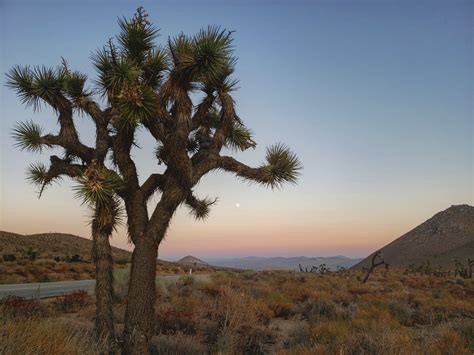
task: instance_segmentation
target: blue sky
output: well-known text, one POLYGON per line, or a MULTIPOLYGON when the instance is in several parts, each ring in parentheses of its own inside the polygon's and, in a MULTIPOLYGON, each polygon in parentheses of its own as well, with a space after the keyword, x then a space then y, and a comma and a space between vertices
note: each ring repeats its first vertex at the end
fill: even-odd
MULTIPOLYGON (((254 132, 258 148, 237 156, 251 165, 260 163, 269 144, 282 141, 288 144, 301 158, 304 168, 299 184, 276 192, 244 183, 221 173, 206 177, 197 189, 201 195, 219 196, 220 201, 206 222, 194 222, 184 209, 178 212, 160 252, 165 258, 191 254, 200 256, 277 255, 318 255, 341 254, 360 256, 394 239, 439 211, 453 204, 473 203, 473 3, 468 1, 144 1, 0 1, 1 65, 3 74, 14 64, 55 66, 65 57, 71 66, 94 77, 90 54, 118 32, 117 17, 132 15, 137 6, 143 5, 156 25, 161 28, 159 42, 182 31, 191 34, 210 24, 216 24, 235 31, 235 48, 238 61, 236 73, 240 88, 235 94, 239 114, 254 132)), ((47 161, 49 155, 36 156, 14 149, 10 131, 16 121, 34 119, 47 130, 55 130, 55 115, 46 109, 37 114, 24 108, 13 92, 1 85, 1 207, 0 228, 21 233, 60 231, 89 236, 85 209, 71 196, 69 182, 51 187, 39 201, 34 188, 25 181, 24 172, 30 161, 47 161)), ((153 142, 144 132, 140 138, 143 150, 134 152, 143 179, 156 168, 152 158, 153 142)), ((77 122, 83 141, 90 142, 93 136, 92 126, 86 117, 78 117, 77 122)), ((113 239, 114 245, 127 246, 125 233, 122 229, 113 239)))

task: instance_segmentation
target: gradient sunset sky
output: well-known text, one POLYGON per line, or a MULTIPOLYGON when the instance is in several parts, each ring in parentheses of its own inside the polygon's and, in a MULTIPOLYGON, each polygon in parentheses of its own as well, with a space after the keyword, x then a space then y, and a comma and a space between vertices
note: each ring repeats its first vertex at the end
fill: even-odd
MULTIPOLYGON (((363 256, 401 235, 438 212, 454 204, 474 203, 473 180, 473 1, 171 1, 20 1, 0 0, 1 62, 2 74, 15 64, 56 66, 64 56, 72 67, 94 77, 90 54, 118 32, 117 17, 132 16, 138 5, 143 5, 156 25, 161 29, 158 43, 180 33, 193 34, 210 24, 216 24, 235 31, 235 51, 239 59, 235 75, 241 82, 235 95, 238 113, 253 131, 258 144, 255 150, 237 154, 238 159, 255 166, 263 161, 266 145, 284 141, 298 154, 304 166, 298 185, 274 191, 240 181, 229 174, 217 173, 205 177, 196 190, 199 196, 220 197, 206 222, 195 222, 184 207, 179 210, 160 249, 160 257, 171 259, 191 254, 199 257, 329 255, 363 256)), ((63 232, 90 237, 85 208, 73 197, 70 181, 51 186, 38 201, 36 188, 25 181, 25 170, 32 161, 48 161, 49 154, 35 155, 17 150, 10 135, 15 122, 33 119, 46 129, 55 132, 56 117, 49 109, 36 113, 23 107, 15 93, 4 86, 5 78, 1 75, 1 116, 0 229, 18 233, 63 232)), ((157 167, 153 156, 154 142, 143 130, 138 137, 142 149, 133 151, 143 180, 157 167)), ((86 117, 76 117, 81 137, 87 143, 93 142, 92 122, 86 117)), ((130 249, 123 227, 112 239, 112 244, 130 249)))

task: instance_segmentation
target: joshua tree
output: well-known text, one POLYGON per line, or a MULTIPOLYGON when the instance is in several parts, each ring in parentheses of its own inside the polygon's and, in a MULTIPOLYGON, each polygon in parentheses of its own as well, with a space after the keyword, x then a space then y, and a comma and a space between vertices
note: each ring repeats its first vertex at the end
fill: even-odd
POLYGON ((37 110, 44 104, 50 106, 58 116, 59 132, 55 134, 43 134, 41 127, 32 121, 17 124, 13 131, 13 137, 20 149, 32 152, 42 152, 44 148, 61 148, 63 157, 51 155, 49 168, 41 163, 33 163, 28 170, 28 181, 39 185, 39 197, 47 185, 64 177, 73 178, 76 182, 76 195, 92 209, 92 235, 93 245, 92 256, 96 266, 96 331, 98 336, 110 344, 114 338, 112 306, 113 283, 112 276, 112 259, 109 238, 118 221, 119 204, 114 191, 119 185, 120 179, 116 173, 104 167, 104 162, 108 149, 108 131, 109 119, 90 98, 91 93, 84 90, 85 76, 77 72, 71 73, 63 59, 63 64, 55 69, 40 67, 32 69, 28 67, 14 67, 7 75, 7 85, 17 91, 23 104, 30 106, 37 110), (79 111, 88 115, 94 121, 96 128, 96 143, 94 148, 86 147, 80 140, 73 121, 73 111, 79 111), (78 165, 77 160, 83 162, 78 165))
POLYGON ((373 254, 371 261, 371 265, 367 272, 366 276, 364 277, 363 281, 364 285, 367 281, 369 277, 375 269, 377 267, 383 265, 385 265, 386 270, 388 270, 388 265, 381 256, 381 251, 379 250, 373 254), (378 262, 377 260, 378 258, 378 262))
MULTIPOLYGON (((106 127, 97 127, 97 136, 103 148, 112 152, 110 166, 101 165, 99 171, 105 178, 94 180, 94 193, 114 191, 125 204, 129 237, 134 246, 125 317, 124 340, 124 353, 145 353, 148 340, 152 335, 155 297, 155 279, 158 248, 164 237, 173 215, 180 205, 185 204, 197 220, 205 218, 216 199, 200 199, 194 194, 193 188, 205 174, 218 169, 232 173, 243 179, 256 182, 271 188, 280 188, 285 182, 296 183, 301 165, 297 157, 282 143, 267 148, 265 163, 254 168, 221 153, 223 149, 243 151, 256 146, 251 133, 237 114, 232 94, 238 82, 231 77, 236 60, 233 55, 232 32, 215 27, 209 27, 192 36, 182 34, 168 40, 163 48, 154 43, 158 31, 148 20, 145 12, 140 7, 132 19, 119 20, 120 30, 116 43, 112 40, 94 55, 94 64, 98 72, 97 89, 104 101, 102 110, 93 100, 93 94, 84 90, 82 85, 77 95, 97 110, 98 115, 105 117, 106 127), (136 134, 140 127, 156 140, 156 171, 140 182, 137 167, 131 155, 131 147, 137 147, 136 134), (148 206, 153 194, 161 195, 155 206, 148 206), (147 207, 151 207, 150 215, 147 207)), ((81 143, 75 134, 75 151, 68 150, 69 154, 88 162, 93 158, 92 150, 81 143)), ((16 82, 21 95, 30 96, 29 86, 22 84, 23 75, 16 82)), ((67 124, 74 126, 71 118, 67 124)), ((82 194, 88 194, 89 190, 85 189, 82 194)), ((45 142, 40 138, 41 147, 45 142)), ((89 189, 91 184, 83 184, 89 189)))

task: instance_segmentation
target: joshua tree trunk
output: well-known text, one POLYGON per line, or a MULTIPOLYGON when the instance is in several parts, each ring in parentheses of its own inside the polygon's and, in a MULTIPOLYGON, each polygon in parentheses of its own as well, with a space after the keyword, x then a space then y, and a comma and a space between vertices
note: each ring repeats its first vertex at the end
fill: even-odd
POLYGON ((93 242, 92 253, 92 257, 96 267, 96 283, 95 287, 96 307, 96 316, 95 325, 97 337, 111 346, 115 339, 115 333, 114 328, 112 307, 113 295, 113 267, 112 252, 109 240, 112 230, 110 224, 105 226, 100 223, 105 220, 110 220, 110 211, 100 207, 97 207, 95 216, 92 222, 92 236, 93 242))
POLYGON ((156 266, 158 251, 158 246, 155 239, 147 238, 143 237, 136 242, 132 257, 132 263, 125 316, 124 343, 124 353, 129 354, 136 353, 138 354, 147 353, 147 344, 153 333, 154 311, 154 305, 156 298, 155 284, 156 272, 156 266))
POLYGON ((136 211, 129 220, 129 231, 135 246, 132 256, 132 265, 130 277, 125 315, 125 325, 123 337, 124 342, 123 349, 124 354, 148 354, 148 343, 154 332, 154 308, 156 297, 155 281, 156 277, 156 266, 158 255, 158 247, 165 235, 172 217, 177 208, 185 198, 184 190, 175 181, 171 179, 166 189, 163 193, 162 198, 146 226, 146 231, 137 221, 143 218, 145 211, 136 211))

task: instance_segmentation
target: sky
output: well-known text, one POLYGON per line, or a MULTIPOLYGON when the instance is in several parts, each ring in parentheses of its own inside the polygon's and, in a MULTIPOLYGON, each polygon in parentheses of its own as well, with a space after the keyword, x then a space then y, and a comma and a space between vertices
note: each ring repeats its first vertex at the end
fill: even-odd
MULTIPOLYGON (((0 229, 25 234, 53 231, 76 234, 90 239, 87 211, 73 196, 70 180, 51 186, 38 200, 37 189, 25 180, 25 171, 30 162, 48 162, 50 151, 41 155, 18 151, 11 137, 11 130, 16 122, 32 119, 49 132, 57 130, 55 114, 46 108, 37 113, 22 105, 14 92, 5 87, 5 74, 14 64, 57 66, 63 56, 71 67, 88 74, 92 86, 95 73, 89 56, 118 32, 117 18, 131 15, 142 4, 160 31, 159 43, 181 32, 192 34, 212 23, 235 31, 236 76, 240 88, 234 95, 239 115, 253 132, 258 145, 256 149, 233 155, 247 164, 257 165, 263 162, 266 146, 283 141, 298 155, 304 165, 298 184, 274 190, 243 182, 230 174, 216 173, 206 176, 195 190, 199 196, 220 197, 218 202, 205 222, 194 221, 185 207, 178 210, 158 254, 162 259, 174 259, 190 254, 198 257, 275 256, 327 256, 331 255, 364 256, 400 236, 438 212, 456 204, 474 204, 473 87, 473 3, 469 1, 289 1, 44 1, 0 0, 1 83, 0 134, 0 229)), ((157 168, 153 156, 154 142, 144 130, 137 136, 142 149, 133 151, 142 181, 157 168)), ((75 117, 81 138, 86 143, 93 142, 93 128, 88 117, 75 117)), ((111 240, 113 245, 130 249, 125 229, 121 227, 111 240)), ((160 197, 154 196, 152 206, 160 197)))

